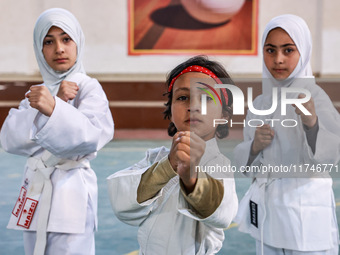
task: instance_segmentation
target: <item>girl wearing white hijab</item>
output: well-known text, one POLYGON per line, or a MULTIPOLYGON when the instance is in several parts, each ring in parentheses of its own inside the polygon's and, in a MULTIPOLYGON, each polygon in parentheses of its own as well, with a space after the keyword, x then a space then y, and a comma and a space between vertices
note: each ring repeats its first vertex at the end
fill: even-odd
MULTIPOLYGON (((328 170, 334 171, 340 156, 340 120, 339 115, 328 96, 315 82, 311 69, 310 61, 312 49, 312 42, 310 32, 304 20, 294 15, 281 15, 271 20, 267 25, 264 32, 262 43, 264 59, 263 70, 263 94, 256 98, 253 103, 255 109, 264 110, 271 108, 273 99, 272 92, 273 88, 278 89, 278 107, 271 115, 259 116, 248 111, 246 123, 252 119, 259 119, 269 124, 257 128, 246 126, 244 130, 244 141, 235 148, 235 159, 238 166, 247 166, 263 170, 257 173, 245 173, 250 177, 254 177, 253 182, 240 204, 238 214, 235 220, 239 225, 239 230, 248 233, 257 240, 257 254, 338 254, 338 233, 332 182, 328 170), (303 105, 312 115, 305 115, 297 106, 287 105, 286 110, 286 115, 281 115, 281 91, 283 87, 296 90, 307 89, 311 94, 311 99, 303 105), (288 166, 297 170, 286 173, 274 173, 265 170, 271 166, 288 166), (285 119, 290 119, 296 123, 296 127, 285 127, 279 123, 285 119), (334 164, 334 168, 328 167, 326 171, 319 171, 324 164, 334 164), (268 123, 268 119, 276 119, 281 121, 268 123), (308 166, 307 170, 299 167, 308 166)), ((289 93, 287 97, 300 99, 304 97, 303 93, 289 93)))
POLYGON ((44 83, 40 85, 32 86, 26 94, 26 99, 22 100, 18 109, 11 109, 3 125, 0 136, 2 147, 8 152, 28 157, 19 197, 14 207, 8 226, 10 228, 24 230, 24 246, 26 255, 35 254, 95 254, 94 237, 94 231, 97 225, 97 185, 95 172, 91 169, 89 161, 96 157, 97 151, 113 138, 113 121, 106 96, 99 82, 86 75, 82 63, 82 55, 84 47, 84 36, 81 28, 75 17, 69 12, 63 9, 53 8, 42 13, 36 23, 34 30, 34 47, 37 60, 44 83))

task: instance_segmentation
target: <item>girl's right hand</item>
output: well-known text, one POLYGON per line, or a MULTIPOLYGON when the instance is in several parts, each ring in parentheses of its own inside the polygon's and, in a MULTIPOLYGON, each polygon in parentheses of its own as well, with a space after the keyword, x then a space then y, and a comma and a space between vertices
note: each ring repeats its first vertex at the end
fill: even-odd
POLYGON ((34 86, 31 86, 29 91, 26 93, 25 97, 28 98, 31 107, 36 109, 39 111, 43 114, 49 117, 51 116, 54 110, 55 105, 55 101, 53 97, 46 86, 36 85, 32 85, 34 86))
POLYGON ((63 80, 60 85, 59 90, 57 94, 58 97, 64 101, 67 102, 70 100, 73 100, 76 96, 78 92, 79 88, 77 84, 74 82, 67 81, 63 80))
POLYGON ((261 151, 271 144, 272 141, 274 137, 274 130, 271 129, 270 125, 266 124, 264 125, 256 128, 255 135, 252 145, 251 149, 251 153, 252 155, 256 155, 261 151))
POLYGON ((170 150, 169 157, 170 164, 177 173, 181 179, 185 187, 188 194, 192 192, 195 186, 197 179, 197 173, 195 170, 195 166, 199 164, 201 158, 204 153, 205 149, 205 141, 195 134, 188 131, 179 131, 173 138, 173 142, 170 150))

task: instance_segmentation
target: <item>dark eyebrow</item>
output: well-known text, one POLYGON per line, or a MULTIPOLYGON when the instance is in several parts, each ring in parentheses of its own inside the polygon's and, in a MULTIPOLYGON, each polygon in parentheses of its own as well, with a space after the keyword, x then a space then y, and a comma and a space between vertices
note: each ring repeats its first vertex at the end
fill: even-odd
MULTIPOLYGON (((47 33, 45 37, 53 37, 53 35, 48 34, 47 33)), ((60 36, 67 34, 66 32, 62 32, 61 34, 60 32, 60 36)))
POLYGON ((269 44, 265 44, 264 47, 269 47, 267 46, 275 48, 278 47, 272 44, 268 43, 269 44))
POLYGON ((288 43, 280 46, 281 48, 285 47, 292 46, 296 47, 296 45, 291 43, 288 43))
MULTIPOLYGON (((282 48, 290 46, 292 46, 296 47, 296 45, 294 44, 288 43, 286 44, 278 46, 281 48, 282 48)), ((277 46, 276 46, 272 44, 268 43, 269 44, 265 44, 264 47, 268 47, 277 48, 277 46)))
POLYGON ((190 91, 190 89, 185 87, 183 88, 178 88, 174 90, 174 92, 181 91, 190 91))

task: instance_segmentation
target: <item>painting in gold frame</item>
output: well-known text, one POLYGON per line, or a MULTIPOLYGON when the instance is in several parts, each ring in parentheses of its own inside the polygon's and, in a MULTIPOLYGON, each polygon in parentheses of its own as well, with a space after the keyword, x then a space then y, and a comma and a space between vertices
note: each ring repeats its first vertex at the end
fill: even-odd
POLYGON ((202 0, 128 0, 129 16, 129 36, 128 51, 129 55, 158 54, 195 54, 218 55, 257 55, 258 29, 258 0, 202 0), (202 2, 210 1, 209 4, 216 2, 216 4, 223 2, 243 2, 242 7, 238 6, 239 10, 226 11, 225 17, 216 15, 216 10, 223 13, 223 8, 219 8, 215 6, 214 13, 209 12, 206 7, 201 10, 194 4, 195 1, 202 2))

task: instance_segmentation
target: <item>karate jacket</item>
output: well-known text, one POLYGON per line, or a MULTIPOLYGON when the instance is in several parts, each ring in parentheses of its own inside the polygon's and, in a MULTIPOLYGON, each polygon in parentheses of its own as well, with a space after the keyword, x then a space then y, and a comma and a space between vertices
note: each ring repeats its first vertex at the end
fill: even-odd
MULTIPOLYGON (((87 208, 88 204, 92 207, 95 215, 97 215, 97 182, 96 174, 89 165, 89 161, 96 157, 97 151, 113 138, 113 121, 106 96, 98 81, 84 74, 77 73, 68 80, 76 82, 79 87, 79 91, 74 99, 66 102, 55 96, 55 107, 52 115, 48 117, 31 107, 27 99, 22 100, 18 109, 11 109, 3 125, 1 132, 1 143, 4 150, 11 153, 28 157, 19 198, 15 204, 8 227, 16 229, 29 230, 36 230, 40 207, 39 198, 40 194, 34 194, 32 201, 38 201, 33 217, 28 224, 20 224, 22 200, 33 187, 33 182, 37 172, 32 166, 32 162, 38 161, 46 151, 65 162, 71 162, 70 169, 55 168, 50 178, 53 190, 47 230, 49 232, 76 233, 83 233, 85 228, 87 208)), ((97 224, 97 216, 95 220, 97 224)))
MULTIPOLYGON (((308 143, 306 134, 302 123, 293 106, 287 105, 287 116, 282 116, 279 109, 273 114, 272 119, 294 119, 297 123, 296 127, 283 127, 278 120, 273 128, 275 133, 274 138, 269 146, 257 155, 251 166, 285 166, 288 172, 244 173, 254 180, 245 196, 241 200, 239 210, 235 220, 239 225, 239 230, 248 233, 256 239, 272 247, 303 251, 318 251, 331 249, 338 240, 338 234, 334 195, 332 188, 332 179, 329 174, 329 170, 335 172, 340 156, 340 117, 326 93, 317 85, 313 83, 314 79, 304 79, 307 81, 294 83, 290 86, 308 89, 313 97, 319 128, 317 135, 315 153, 313 153, 308 143), (323 171, 325 164, 329 164, 327 170, 323 171)), ((250 153, 256 129, 246 126, 244 130, 244 141, 235 148, 234 156, 237 167, 246 166, 250 153)), ((263 103, 264 99, 262 95, 255 99, 254 104, 255 109, 268 109, 263 103)), ((260 119, 268 118, 268 116, 257 116, 248 111, 246 123, 251 119, 260 119)), ((291 93, 288 98, 297 98, 297 94, 291 93)))
MULTIPOLYGON (((138 163, 124 170, 118 172, 108 177, 109 193, 112 207, 117 217, 122 221, 130 225, 139 226, 138 235, 138 240, 140 247, 140 254, 166 254, 170 255, 177 254, 189 255, 194 254, 215 254, 221 249, 224 238, 223 228, 228 227, 237 212, 238 205, 234 182, 234 178, 226 178, 222 179, 224 190, 223 198, 218 208, 210 216, 203 218, 193 210, 185 199, 180 189, 180 181, 178 175, 174 177, 152 198, 142 203, 137 203, 137 190, 143 173, 152 165, 156 162, 168 157, 169 151, 166 147, 162 147, 148 150, 144 159, 138 163)), ((199 165, 229 165, 230 161, 220 153, 215 138, 206 142, 206 148, 199 165)))

